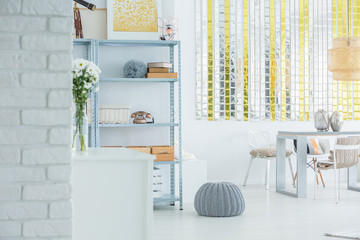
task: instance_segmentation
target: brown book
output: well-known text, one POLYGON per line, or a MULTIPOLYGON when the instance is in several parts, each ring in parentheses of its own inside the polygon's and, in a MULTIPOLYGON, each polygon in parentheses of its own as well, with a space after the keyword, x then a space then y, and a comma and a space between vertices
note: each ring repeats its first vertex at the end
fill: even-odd
POLYGON ((168 68, 148 68, 148 72, 151 73, 169 73, 170 71, 170 69, 168 68))
POLYGON ((158 67, 165 68, 172 68, 172 66, 173 68, 172 63, 166 62, 151 62, 153 63, 148 63, 147 66, 149 68, 160 68, 158 67))
POLYGON ((146 76, 148 78, 177 78, 178 76, 178 74, 176 73, 147 73, 146 76))

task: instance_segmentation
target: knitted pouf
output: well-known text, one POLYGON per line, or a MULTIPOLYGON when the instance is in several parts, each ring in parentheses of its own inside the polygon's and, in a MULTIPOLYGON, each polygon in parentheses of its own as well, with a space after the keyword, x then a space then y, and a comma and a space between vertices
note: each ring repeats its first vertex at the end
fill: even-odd
POLYGON ((245 209, 245 202, 242 194, 239 188, 235 184, 226 182, 220 182, 218 183, 207 183, 201 186, 197 193, 196 193, 194 202, 195 208, 198 213, 203 216, 216 217, 227 217, 236 216, 242 214, 245 209))

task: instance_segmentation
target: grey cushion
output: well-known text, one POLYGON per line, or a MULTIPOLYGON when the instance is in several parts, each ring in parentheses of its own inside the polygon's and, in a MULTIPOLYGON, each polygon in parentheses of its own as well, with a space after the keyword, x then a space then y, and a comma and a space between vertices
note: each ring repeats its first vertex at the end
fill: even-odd
POLYGON ((235 184, 226 182, 221 182, 217 183, 207 183, 201 186, 201 187, 196 194, 194 203, 196 211, 202 216, 217 217, 225 217, 236 216, 242 214, 245 208, 245 202, 242 194, 239 188, 235 184))
MULTIPOLYGON (((276 157, 276 148, 257 148, 250 151, 250 155, 253 157, 276 157)), ((288 157, 293 154, 293 151, 289 150, 286 150, 286 157, 288 157)))

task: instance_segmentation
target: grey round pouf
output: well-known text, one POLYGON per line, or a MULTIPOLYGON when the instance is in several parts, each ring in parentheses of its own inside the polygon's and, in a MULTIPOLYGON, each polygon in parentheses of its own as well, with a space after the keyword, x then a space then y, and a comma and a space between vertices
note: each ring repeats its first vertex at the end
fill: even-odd
POLYGON ((217 183, 207 183, 201 186, 195 196, 194 206, 199 215, 213 217, 226 217, 237 216, 243 213, 245 209, 245 202, 242 194, 239 188, 235 184, 226 182, 221 182, 217 183))

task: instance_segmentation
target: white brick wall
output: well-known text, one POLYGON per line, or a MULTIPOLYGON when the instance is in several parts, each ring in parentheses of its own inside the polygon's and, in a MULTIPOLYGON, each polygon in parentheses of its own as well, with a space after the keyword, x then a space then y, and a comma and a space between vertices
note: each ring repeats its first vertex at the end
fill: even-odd
POLYGON ((49 140, 50 144, 64 145, 68 145, 72 143, 72 129, 70 128, 52 128, 50 131, 49 140))
POLYGON ((0 150, 0 164, 17 164, 21 162, 21 152, 19 148, 15 147, 11 148, 3 147, 0 150))
MULTIPOLYGON (((17 73, 7 72, 0 72, 0 89, 2 88, 6 88, 19 87, 19 75, 17 73)), ((1 46, 1 42, 0 44, 1 46)))
POLYGON ((28 200, 65 200, 69 198, 70 196, 70 188, 68 184, 59 184, 47 183, 49 184, 35 185, 30 185, 23 187, 23 199, 28 200))
MULTIPOLYGON (((65 125, 70 125, 72 121, 71 114, 71 110, 69 109, 45 109, 37 110, 33 109, 31 110, 23 110, 21 115, 22 123, 25 125, 44 125, 48 126, 65 125)), ((63 101, 59 99, 58 99, 58 101, 63 101)))
MULTIPOLYGON (((15 50, 20 48, 19 36, 15 34, 9 34, 3 33, 5 34, 0 35, 0 49, 3 50, 15 50)), ((1 0, 0 2, 1 4, 1 0)), ((0 10, 1 12, 1 8, 0 10)))
POLYGON ((41 221, 37 221, 25 222, 24 224, 23 235, 26 237, 46 237, 67 236, 71 236, 72 230, 72 222, 69 220, 39 220, 41 221))
POLYGON ((0 16, 0 31, 3 32, 42 32, 47 30, 47 18, 45 17, 31 17, 15 15, 9 16, 4 16, 2 13, 0 16))
POLYGON ((58 219, 65 218, 71 218, 72 216, 72 206, 71 202, 65 201, 67 202, 55 202, 50 205, 50 218, 58 219))
POLYGON ((72 57, 66 54, 53 54, 50 56, 49 63, 49 69, 52 70, 60 71, 64 71, 67 69, 71 68, 72 62, 72 57))
POLYGON ((46 148, 26 149, 23 152, 22 163, 25 164, 35 165, 42 164, 69 164, 71 160, 71 154, 68 150, 67 152, 67 147, 50 147, 46 148))
MULTIPOLYGON (((21 85, 26 88, 42 88, 46 89, 51 88, 63 88, 67 89, 71 87, 71 83, 68 79, 68 74, 64 73, 41 73, 35 72, 37 73, 23 73, 21 77, 21 85)), ((2 80, 2 76, 0 73, 0 88, 1 86, 2 80)), ((5 85, 6 83, 5 77, 3 79, 5 85)), ((16 79, 16 76, 12 77, 16 79)))
POLYGON ((1 8, 0 7, 0 12, 1 14, 5 13, 19 13, 21 8, 21 0, 0 0, 1 8))
POLYGON ((71 176, 71 168, 69 165, 66 165, 62 166, 52 166, 48 168, 48 179, 51 180, 60 181, 64 181, 66 182, 70 180, 71 176))
POLYGON ((72 240, 71 168, 71 106, 72 102, 71 85, 72 17, 72 0, 0 0, 0 180, 0 239, 59 240, 72 240))

